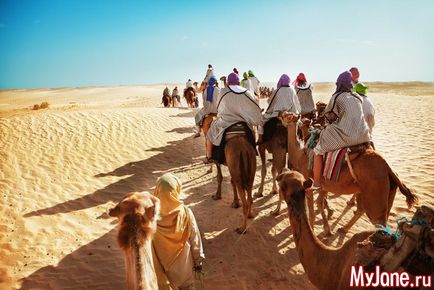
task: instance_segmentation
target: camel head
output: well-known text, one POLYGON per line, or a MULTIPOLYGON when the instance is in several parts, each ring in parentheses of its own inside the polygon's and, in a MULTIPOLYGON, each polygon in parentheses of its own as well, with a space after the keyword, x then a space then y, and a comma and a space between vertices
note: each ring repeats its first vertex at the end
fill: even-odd
POLYGON ((109 216, 116 217, 120 220, 121 227, 119 231, 118 240, 119 244, 123 248, 127 247, 131 241, 131 233, 136 232, 146 239, 152 235, 156 230, 157 224, 157 220, 159 216, 160 206, 160 202, 158 198, 147 192, 132 192, 125 195, 125 197, 113 208, 109 212, 109 216))
POLYGON ((302 213, 300 212, 304 207, 304 203, 305 193, 306 189, 312 187, 312 180, 310 179, 306 180, 300 172, 291 170, 284 168, 281 173, 276 179, 279 184, 279 193, 281 197, 285 200, 288 206, 288 210, 295 212, 302 213))
POLYGON ((316 109, 319 115, 320 114, 325 110, 325 109, 327 105, 327 104, 321 101, 318 101, 316 104, 316 109))
POLYGON ((298 121, 299 117, 299 115, 295 113, 284 111, 286 112, 280 112, 278 117, 282 122, 282 124, 286 126, 290 123, 294 123, 298 121))

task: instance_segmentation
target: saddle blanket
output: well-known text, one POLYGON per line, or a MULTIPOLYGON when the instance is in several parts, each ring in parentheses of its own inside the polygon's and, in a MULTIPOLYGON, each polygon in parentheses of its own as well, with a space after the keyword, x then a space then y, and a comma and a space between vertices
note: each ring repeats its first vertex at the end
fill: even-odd
POLYGON ((350 148, 346 147, 331 152, 327 152, 324 156, 324 164, 323 175, 325 179, 330 180, 336 182, 338 179, 341 168, 343 163, 345 159, 345 156, 349 150, 349 149, 350 148))

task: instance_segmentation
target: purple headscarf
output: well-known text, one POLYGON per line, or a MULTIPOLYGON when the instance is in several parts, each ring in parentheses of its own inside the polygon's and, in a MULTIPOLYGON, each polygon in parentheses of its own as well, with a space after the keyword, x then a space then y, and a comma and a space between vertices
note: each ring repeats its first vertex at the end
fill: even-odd
POLYGON ((352 76, 350 72, 348 71, 344 71, 346 72, 341 73, 338 78, 336 82, 337 87, 335 93, 346 92, 350 92, 353 87, 352 82, 352 76))
POLYGON ((214 86, 216 82, 217 81, 215 77, 211 76, 209 80, 207 90, 207 101, 208 101, 212 102, 213 98, 214 86))
POLYGON ((284 74, 280 77, 280 78, 277 84, 277 88, 279 89, 280 88, 283 86, 284 87, 288 87, 290 84, 290 77, 288 75, 284 74))
POLYGON ((240 85, 240 81, 238 75, 234 73, 230 73, 228 76, 227 80, 227 84, 230 85, 240 85))

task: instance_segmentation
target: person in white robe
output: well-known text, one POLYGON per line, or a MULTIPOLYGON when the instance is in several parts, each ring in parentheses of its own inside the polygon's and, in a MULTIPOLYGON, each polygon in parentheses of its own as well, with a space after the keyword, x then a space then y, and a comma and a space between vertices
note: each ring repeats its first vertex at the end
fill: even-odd
POLYGON ((278 81, 276 90, 274 91, 269 100, 268 99, 269 104, 262 118, 262 125, 258 127, 258 144, 262 143, 262 139, 264 132, 263 125, 265 125, 270 119, 278 117, 280 112, 291 112, 299 114, 301 109, 297 96, 294 90, 290 85, 290 78, 287 74, 283 74, 278 81))
POLYGON ((254 74, 252 70, 249 70, 248 73, 248 79, 250 80, 251 84, 252 91, 253 91, 259 103, 260 92, 259 87, 260 82, 256 76, 254 74))
POLYGON ((367 91, 368 87, 359 82, 355 85, 354 90, 361 98, 363 102, 362 106, 365 119, 369 129, 370 136, 372 142, 372 134, 373 128, 375 125, 375 110, 372 101, 368 98, 366 94, 366 89, 367 91))
POLYGON ((255 126, 260 125, 262 120, 261 115, 261 110, 253 94, 245 88, 241 87, 238 75, 234 73, 230 73, 227 79, 228 87, 221 90, 218 98, 217 111, 217 118, 211 125, 207 135, 209 142, 207 143, 206 158, 205 163, 211 162, 212 150, 212 145, 220 146, 225 130, 231 126, 239 122, 245 122, 253 132, 255 126))
POLYGON ((339 75, 336 83, 337 88, 325 110, 325 114, 330 123, 320 133, 319 139, 318 143, 314 149, 314 168, 313 166, 314 180, 313 189, 319 189, 321 181, 323 156, 327 152, 333 151, 338 149, 363 143, 370 142, 370 138, 369 129, 364 117, 362 104, 364 104, 360 96, 351 92, 352 86, 351 72, 347 71, 339 75))
POLYGON ((304 74, 305 73, 300 73, 297 77, 294 83, 295 90, 301 107, 301 118, 306 118, 313 119, 315 116, 315 105, 313 100, 312 91, 313 87, 311 83, 308 83, 304 74))

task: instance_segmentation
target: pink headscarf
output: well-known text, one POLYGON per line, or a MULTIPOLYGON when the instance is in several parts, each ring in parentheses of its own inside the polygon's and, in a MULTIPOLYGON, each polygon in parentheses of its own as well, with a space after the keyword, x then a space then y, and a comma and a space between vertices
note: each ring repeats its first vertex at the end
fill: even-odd
POLYGON ((288 75, 284 74, 280 77, 280 78, 277 84, 277 87, 278 89, 282 87, 282 86, 287 87, 290 85, 290 77, 288 75))
POLYGON ((305 76, 304 73, 299 73, 299 74, 294 82, 294 86, 295 84, 296 86, 300 83, 298 82, 304 83, 308 82, 307 81, 305 76))
POLYGON ((228 76, 227 80, 227 84, 230 85, 240 85, 240 81, 238 75, 235 73, 230 73, 228 76))

